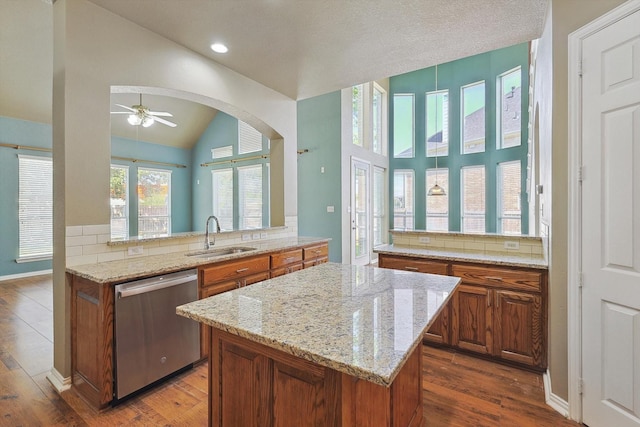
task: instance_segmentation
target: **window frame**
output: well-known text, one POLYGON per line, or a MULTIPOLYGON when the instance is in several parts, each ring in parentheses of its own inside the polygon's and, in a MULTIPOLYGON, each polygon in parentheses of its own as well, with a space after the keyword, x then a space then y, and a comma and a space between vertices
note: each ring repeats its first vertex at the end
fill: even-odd
POLYGON ((412 169, 394 169, 393 192, 393 219, 394 229, 413 230, 415 229, 415 171, 412 169), (406 183, 406 177, 403 187, 403 192, 405 200, 404 202, 405 210, 404 214, 400 215, 396 210, 396 204, 395 202, 397 197, 396 190, 396 176, 401 174, 404 175, 410 174, 412 183, 411 192, 411 211, 407 214, 406 206, 408 197, 406 193, 407 186, 406 183), (396 218, 402 218, 402 222, 404 226, 400 228, 396 227, 396 218), (411 223, 410 227, 407 227, 407 218, 411 218, 411 223))
POLYGON ((450 194, 449 187, 450 189, 449 181, 450 179, 449 168, 437 168, 438 178, 437 180, 439 185, 445 190, 446 195, 432 196, 428 196, 427 193, 433 184, 431 184, 429 179, 431 171, 436 172, 436 168, 428 168, 425 172, 425 211, 426 215, 425 222, 425 229, 428 231, 440 231, 449 232, 449 226, 450 203, 449 194, 450 194), (430 198, 443 199, 447 199, 447 210, 443 213, 429 213, 429 202, 430 198), (429 218, 446 218, 446 229, 444 229, 429 227, 429 218), (446 171, 446 182, 440 178, 444 171, 446 171))
POLYGON ((141 171, 147 171, 168 174, 167 194, 166 203, 167 215, 142 215, 140 210, 142 205, 139 193, 138 194, 138 236, 142 237, 171 234, 172 221, 171 214, 171 204, 172 196, 171 198, 172 184, 172 170, 168 169, 141 167, 137 168, 137 181, 138 189, 140 186, 140 177, 141 171), (141 222, 143 218, 167 218, 167 228, 166 232, 158 232, 142 231, 141 222))
POLYGON ((487 193, 486 189, 487 183, 487 168, 484 164, 477 165, 461 166, 460 173, 460 205, 461 229, 462 233, 475 234, 482 234, 486 233, 487 203, 487 193), (484 194, 483 198, 484 202, 483 213, 467 212, 465 208, 465 170, 479 169, 482 168, 484 176, 483 188, 484 194), (470 231, 465 228, 465 218, 475 218, 477 219, 482 218, 482 222, 484 225, 482 230, 478 231, 470 231))
POLYGON ((52 259, 53 253, 53 157, 18 154, 18 210, 17 214, 18 224, 18 256, 15 262, 20 263, 52 259), (33 236, 27 236, 29 230, 37 230, 36 235, 40 237, 40 243, 26 242, 33 236), (33 169, 25 171, 26 165, 31 162, 43 162, 37 166, 33 165, 33 169), (32 206, 37 206, 37 212, 33 212, 25 218, 24 214, 32 206), (33 186, 38 184, 44 184, 38 188, 44 191, 33 193, 33 186), (32 198, 38 199, 37 203, 33 202, 25 204, 24 200, 32 198), (32 225, 24 229, 25 221, 32 225), (23 190, 23 186, 28 184, 30 188, 23 190), (47 203, 50 207, 48 216, 46 207, 47 203), (44 215, 48 221, 41 221, 44 215), (46 178, 40 174, 47 174, 46 178), (33 182, 27 180, 33 178, 33 182))
POLYGON ((416 157, 415 130, 416 117, 415 112, 416 111, 415 104, 416 99, 415 93, 395 93, 393 96, 393 112, 393 142, 394 147, 392 157, 396 159, 408 159, 416 157), (411 155, 402 156, 396 155, 397 138, 396 131, 397 110, 395 100, 396 102, 396 98, 402 98, 405 97, 411 97, 411 155))
POLYGON ((481 80, 466 84, 460 87, 460 150, 462 155, 466 155, 484 153, 487 151, 487 134, 486 119, 487 115, 486 111, 487 105, 487 89, 486 80, 481 80), (483 106, 484 110, 482 120, 483 137, 482 140, 482 150, 478 151, 466 151, 465 130, 466 126, 465 119, 465 90, 466 90, 479 85, 483 85, 483 106))
POLYGON ((518 105, 517 118, 519 121, 517 144, 513 145, 505 146, 504 141, 503 110, 503 104, 505 97, 503 85, 503 79, 516 72, 520 72, 520 99, 522 99, 522 66, 518 66, 504 72, 497 76, 496 89, 496 149, 499 150, 522 146, 522 102, 518 105))
POLYGON ((498 233, 508 235, 522 235, 522 191, 518 192, 518 199, 519 215, 504 215, 504 201, 503 186, 504 182, 503 175, 503 166, 518 164, 518 171, 519 189, 522 190, 521 176, 522 176, 522 162, 519 160, 513 160, 498 163, 496 167, 496 192, 497 212, 496 216, 497 222, 496 226, 498 233), (503 221, 506 219, 517 219, 519 223, 519 229, 518 233, 506 232, 504 230, 503 221))

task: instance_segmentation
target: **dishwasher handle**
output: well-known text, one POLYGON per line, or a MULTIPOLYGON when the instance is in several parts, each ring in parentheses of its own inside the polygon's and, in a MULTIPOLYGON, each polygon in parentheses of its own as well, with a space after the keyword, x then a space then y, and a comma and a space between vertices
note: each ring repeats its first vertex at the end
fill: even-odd
POLYGON ((166 288, 180 285, 185 283, 197 281, 197 274, 186 276, 173 279, 163 280, 131 287, 120 290, 117 293, 117 299, 125 298, 166 288))

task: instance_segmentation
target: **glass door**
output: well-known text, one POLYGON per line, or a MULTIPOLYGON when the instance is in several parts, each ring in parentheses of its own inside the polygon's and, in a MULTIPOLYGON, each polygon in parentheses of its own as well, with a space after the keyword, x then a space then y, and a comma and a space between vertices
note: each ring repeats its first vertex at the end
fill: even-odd
POLYGON ((369 197, 370 191, 370 163, 352 158, 351 165, 351 260, 351 264, 358 265, 365 265, 370 263, 371 248, 370 239, 370 218, 371 214, 369 197))

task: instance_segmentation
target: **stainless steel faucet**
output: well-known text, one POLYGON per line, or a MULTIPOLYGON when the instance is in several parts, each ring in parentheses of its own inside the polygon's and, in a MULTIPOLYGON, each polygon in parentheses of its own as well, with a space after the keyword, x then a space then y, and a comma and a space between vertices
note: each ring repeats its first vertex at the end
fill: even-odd
POLYGON ((206 225, 205 239, 204 248, 208 250, 209 249, 215 244, 215 236, 212 244, 210 241, 209 228, 209 224, 211 219, 214 219, 216 223, 216 233, 220 233, 221 229, 220 228, 219 221, 216 216, 212 215, 207 218, 206 225))

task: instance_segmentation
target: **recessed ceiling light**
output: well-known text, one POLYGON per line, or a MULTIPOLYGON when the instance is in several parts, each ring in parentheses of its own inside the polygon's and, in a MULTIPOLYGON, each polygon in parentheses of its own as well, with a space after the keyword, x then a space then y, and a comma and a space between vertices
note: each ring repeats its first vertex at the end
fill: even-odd
POLYGON ((214 52, 219 53, 226 53, 229 51, 228 50, 227 46, 221 43, 213 43, 211 46, 211 48, 214 52))

